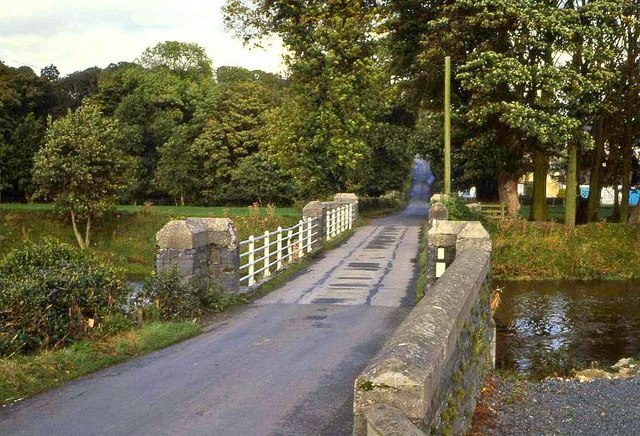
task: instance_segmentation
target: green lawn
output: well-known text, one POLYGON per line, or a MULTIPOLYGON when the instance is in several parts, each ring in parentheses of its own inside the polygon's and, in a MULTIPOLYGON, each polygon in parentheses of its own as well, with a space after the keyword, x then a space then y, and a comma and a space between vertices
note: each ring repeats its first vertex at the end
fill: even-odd
MULTIPOLYGON (((242 240, 253 234, 260 234, 267 230, 273 230, 280 226, 287 227, 297 223, 301 214, 294 208, 272 209, 250 209, 246 207, 225 208, 221 207, 169 207, 155 206, 151 207, 121 206, 114 212, 93 224, 91 250, 120 268, 129 276, 147 276, 152 272, 155 256, 155 234, 170 220, 192 216, 205 217, 231 217, 242 240)), ((2 204, 0 208, 0 259, 9 249, 21 247, 28 240, 36 241, 49 237, 74 245, 76 243, 69 220, 54 213, 49 205, 2 204)))
MULTIPOLYGON (((251 207, 237 207, 239 206, 227 207, 173 206, 155 206, 151 206, 154 213, 173 216, 208 217, 218 217, 227 216, 231 217, 240 216, 248 216, 251 212, 251 207)), ((36 203, 29 204, 15 203, 0 203, 0 211, 4 211, 49 212, 53 211, 53 205, 36 203)), ((116 206, 116 212, 137 213, 146 208, 145 206, 123 205, 116 206)), ((278 216, 299 216, 300 212, 294 208, 276 208, 278 216)), ((261 208, 260 211, 262 215, 267 215, 267 208, 261 208)))
MULTIPOLYGON (((565 205, 548 205, 548 217, 549 221, 553 221, 563 223, 564 221, 565 209, 565 205)), ((600 220, 606 220, 612 216, 613 212, 613 206, 602 206, 600 210, 600 220)), ((520 215, 528 220, 530 211, 530 206, 522 206, 519 212, 520 215)))

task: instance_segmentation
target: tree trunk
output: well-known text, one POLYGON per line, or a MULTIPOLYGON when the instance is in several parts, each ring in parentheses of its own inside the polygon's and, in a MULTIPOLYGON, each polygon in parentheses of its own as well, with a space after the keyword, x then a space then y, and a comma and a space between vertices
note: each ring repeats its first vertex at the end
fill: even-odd
POLYGON ((85 248, 89 248, 90 246, 90 237, 91 221, 91 217, 89 216, 88 215, 85 230, 85 248))
POLYGON ((535 151, 533 157, 534 169, 533 192, 533 198, 530 213, 529 220, 534 221, 547 221, 547 195, 546 184, 549 167, 549 158, 543 151, 535 151))
POLYGON ((620 192, 617 182, 614 188, 614 216, 618 216, 619 218, 620 210, 620 203, 619 196, 620 192))
POLYGON ((499 188, 500 202, 506 204, 508 214, 513 216, 517 215, 520 208, 520 204, 517 191, 517 186, 519 178, 518 176, 513 176, 509 177, 505 176, 501 176, 499 179, 499 188))
POLYGON ((634 207, 629 219, 629 224, 636 225, 640 225, 640 204, 634 207))
POLYGON ((587 218, 588 222, 597 222, 599 219, 599 214, 601 198, 601 170, 604 153, 605 142, 604 139, 604 119, 599 117, 595 124, 595 147, 591 170, 590 174, 588 207, 587 218))
POLYGON ((180 196, 180 204, 181 206, 185 206, 184 194, 181 193, 180 196))
POLYGON ((576 217, 576 208, 577 200, 576 196, 577 190, 577 165, 578 145, 575 140, 570 140, 568 148, 569 154, 568 158, 567 179, 565 197, 565 225, 571 227, 575 227, 576 217))
POLYGON ((80 249, 84 250, 86 248, 83 240, 82 236, 79 231, 77 225, 75 214, 72 210, 71 213, 72 225, 74 233, 80 249))

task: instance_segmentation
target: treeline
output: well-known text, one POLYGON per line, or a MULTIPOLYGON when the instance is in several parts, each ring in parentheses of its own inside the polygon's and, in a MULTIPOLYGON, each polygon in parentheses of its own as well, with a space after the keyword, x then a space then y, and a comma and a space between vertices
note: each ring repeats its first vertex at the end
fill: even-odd
MULTIPOLYGON (((346 2, 342 1, 227 0, 225 10, 229 26, 250 41, 271 34, 279 34, 288 50, 291 81, 299 98, 290 105, 296 133, 306 131, 304 126, 334 123, 335 129, 320 128, 313 131, 330 132, 329 147, 342 150, 346 170, 367 148, 362 138, 381 111, 395 123, 402 119, 414 129, 416 150, 432 158, 437 172, 442 175, 442 117, 444 57, 451 56, 454 69, 453 104, 454 185, 461 189, 476 185, 481 200, 506 202, 512 214, 519 209, 517 182, 526 173, 535 172, 532 219, 546 219, 546 174, 556 174, 566 184, 567 224, 574 224, 579 182, 591 184, 587 218, 597 220, 600 186, 621 186, 622 200, 618 205, 621 222, 628 216, 628 195, 637 163, 640 98, 640 4, 634 0, 415 0, 346 2), (392 99, 391 112, 385 109, 384 99, 392 99)), ((302 138, 304 146, 315 147, 317 136, 302 138)), ((306 154, 292 145, 291 156, 303 158, 306 154)))
MULTIPOLYGON (((638 180, 638 152, 640 133, 640 4, 632 0, 583 0, 412 1, 390 3, 389 27, 392 50, 396 55, 395 72, 406 78, 407 88, 414 91, 416 107, 422 107, 425 113, 423 128, 440 124, 439 102, 442 61, 445 55, 451 55, 455 72, 453 104, 455 109, 454 136, 455 151, 454 162, 456 180, 460 186, 476 185, 481 200, 501 199, 514 214, 519 207, 516 183, 522 175, 533 171, 535 176, 531 220, 546 220, 546 177, 549 172, 566 184, 566 224, 573 225, 576 220, 598 221, 601 187, 613 185, 621 195, 621 201, 615 205, 621 221, 626 222, 629 212, 629 190, 638 180), (590 184, 589 201, 579 204, 578 184, 590 184)), ((441 146, 435 141, 430 153, 437 153, 441 146)))
POLYGON ((337 168, 331 161, 340 160, 339 149, 334 156, 323 152, 321 143, 309 154, 320 164, 304 175, 296 173, 286 148, 299 137, 288 137, 296 117, 283 102, 297 98, 291 80, 275 74, 226 66, 214 69, 203 48, 196 44, 168 41, 145 50, 134 63, 122 62, 101 69, 96 67, 61 77, 54 65, 44 68, 38 76, 30 67, 12 68, 0 62, 0 194, 3 201, 60 200, 61 195, 76 196, 77 188, 70 188, 60 175, 71 160, 61 160, 65 145, 74 144, 73 154, 80 153, 77 136, 116 146, 97 147, 93 157, 90 151, 72 165, 100 168, 92 158, 113 153, 114 165, 122 152, 128 157, 126 172, 116 171, 127 180, 105 178, 103 172, 73 179, 74 185, 79 180, 103 180, 103 186, 89 186, 85 189, 111 189, 120 202, 170 201, 182 204, 247 204, 252 202, 286 204, 347 189, 367 195, 378 195, 392 189, 401 189, 409 170, 411 151, 404 148, 410 128, 392 128, 399 141, 393 138, 379 139, 377 134, 386 123, 382 120, 370 130, 367 147, 374 151, 352 168, 349 178, 331 173, 337 168), (102 138, 81 132, 98 129, 107 131, 102 138))

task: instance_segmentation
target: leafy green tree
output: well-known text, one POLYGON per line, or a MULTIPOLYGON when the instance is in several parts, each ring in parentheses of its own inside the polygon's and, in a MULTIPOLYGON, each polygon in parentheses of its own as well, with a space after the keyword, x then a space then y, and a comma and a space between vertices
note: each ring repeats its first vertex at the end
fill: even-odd
POLYGON ((270 204, 290 204, 294 195, 289 175, 263 152, 256 152, 240 160, 237 167, 232 170, 229 191, 234 202, 248 204, 256 202, 261 205, 270 204))
POLYGON ((6 66, 0 62, 0 191, 4 190, 9 197, 16 200, 30 196, 31 191, 30 186, 30 173, 33 155, 42 144, 43 128, 43 117, 48 109, 47 104, 46 92, 47 82, 39 77, 28 67, 15 68, 6 66))
POLYGON ((258 82, 239 82, 231 86, 221 89, 212 114, 204 126, 200 134, 196 137, 191 146, 191 152, 200 163, 204 195, 211 201, 217 202, 224 201, 228 196, 226 190, 231 179, 232 172, 237 166, 241 159, 259 151, 262 142, 265 119, 265 115, 269 109, 275 107, 278 101, 278 96, 269 88, 258 82))
POLYGON ((84 249, 90 247, 90 233, 92 220, 99 217, 111 208, 130 181, 127 176, 131 160, 120 146, 122 139, 118 123, 114 120, 103 116, 96 104, 88 102, 84 104, 74 112, 69 111, 65 117, 55 121, 50 120, 46 135, 45 145, 36 153, 33 174, 35 184, 38 188, 37 195, 47 200, 53 201, 57 210, 70 215, 74 233, 80 248, 84 249), (78 222, 85 219, 84 237, 80 232, 78 222))
POLYGON ((212 78, 212 70, 211 61, 208 57, 204 48, 194 43, 187 43, 175 41, 167 41, 146 49, 139 58, 138 63, 146 69, 167 68, 172 72, 183 78, 188 78, 196 80, 200 78, 212 78))
POLYGON ((376 54, 378 43, 379 14, 376 2, 348 2, 333 0, 324 2, 304 1, 293 3, 285 1, 228 0, 224 9, 228 25, 249 42, 271 34, 279 35, 288 51, 286 61, 290 71, 291 93, 269 118, 266 139, 267 151, 285 168, 291 172, 303 196, 310 197, 345 188, 356 183, 358 167, 370 152, 366 139, 376 119, 383 114, 386 103, 385 91, 390 81, 376 54))
POLYGON ((30 200, 33 193, 32 178, 31 172, 33 167, 33 161, 35 153, 43 146, 45 127, 43 122, 30 112, 13 131, 7 143, 0 144, 0 179, 13 188, 13 192, 30 200))
POLYGON ((198 166, 196 161, 196 157, 191 150, 191 145, 196 134, 193 127, 189 125, 183 125, 176 127, 172 135, 163 145, 158 148, 159 158, 155 176, 158 187, 176 199, 181 205, 185 206, 185 199, 193 199, 200 189, 202 184, 201 175, 198 171, 198 166))

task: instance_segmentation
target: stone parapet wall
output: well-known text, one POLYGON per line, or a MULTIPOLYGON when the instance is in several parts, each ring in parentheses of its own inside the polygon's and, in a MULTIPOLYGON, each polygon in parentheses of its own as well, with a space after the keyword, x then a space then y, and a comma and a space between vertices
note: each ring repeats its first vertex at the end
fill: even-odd
POLYGON ((435 247, 449 247, 453 257, 441 277, 426 291, 425 295, 378 354, 356 380, 354 388, 354 435, 431 434, 464 434, 468 427, 485 376, 492 364, 495 330, 491 310, 490 261, 491 241, 482 227, 478 228, 476 223, 438 221, 436 230, 428 234, 435 247))

